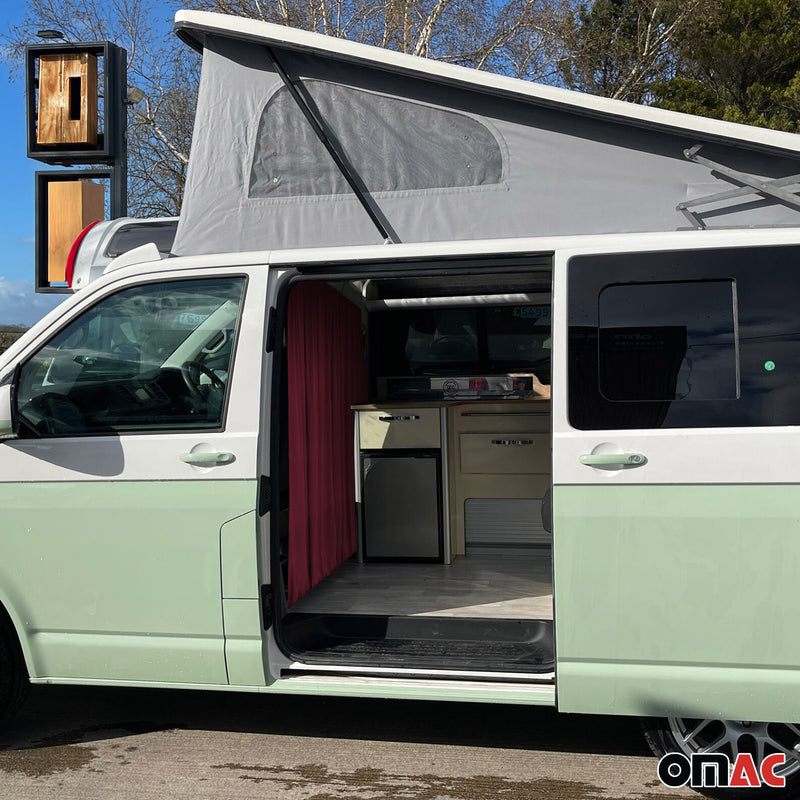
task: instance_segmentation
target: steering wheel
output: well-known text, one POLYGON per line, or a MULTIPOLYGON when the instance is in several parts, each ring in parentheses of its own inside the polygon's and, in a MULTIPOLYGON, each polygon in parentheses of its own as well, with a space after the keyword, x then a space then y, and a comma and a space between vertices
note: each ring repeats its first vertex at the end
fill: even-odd
POLYGON ((464 336, 454 335, 446 335, 441 337, 432 343, 429 349, 429 354, 439 359, 449 358, 454 360, 458 359, 468 360, 475 357, 476 351, 475 347, 471 341, 464 336))
POLYGON ((199 362, 190 360, 183 363, 180 368, 181 374, 186 385, 191 395, 195 398, 206 402, 208 399, 207 395, 202 392, 200 381, 200 376, 204 375, 209 378, 212 387, 219 391, 224 392, 225 384, 212 370, 199 362))

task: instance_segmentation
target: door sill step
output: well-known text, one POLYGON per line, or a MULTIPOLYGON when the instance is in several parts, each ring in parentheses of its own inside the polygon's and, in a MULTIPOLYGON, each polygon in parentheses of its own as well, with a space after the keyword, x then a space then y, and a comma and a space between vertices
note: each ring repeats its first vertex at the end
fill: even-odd
POLYGON ((446 669, 424 669, 384 667, 349 667, 345 665, 311 665, 300 662, 295 662, 280 672, 283 678, 323 676, 364 677, 379 677, 404 679, 438 680, 456 681, 552 685, 555 681, 555 672, 543 673, 516 673, 450 670, 446 669))

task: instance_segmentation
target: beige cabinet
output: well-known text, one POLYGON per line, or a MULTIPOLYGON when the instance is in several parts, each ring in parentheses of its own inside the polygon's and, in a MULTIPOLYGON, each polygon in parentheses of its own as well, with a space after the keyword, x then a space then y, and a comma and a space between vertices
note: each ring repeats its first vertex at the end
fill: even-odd
MULTIPOLYGON (((468 501, 524 500, 533 502, 515 504, 517 508, 535 509, 538 516, 538 500, 544 496, 551 484, 550 403, 543 400, 528 403, 512 402, 492 404, 459 405, 448 409, 447 426, 451 549, 454 556, 464 554, 466 550, 465 508, 468 501)), ((471 502, 471 508, 489 507, 499 524, 505 524, 498 504, 471 502)), ((509 504, 509 519, 516 513, 509 504)))
POLYGON ((377 410, 359 411, 358 419, 359 431, 359 446, 361 450, 441 448, 440 425, 440 410, 436 408, 395 408, 377 410))
POLYGON ((499 433, 461 433, 459 437, 460 473, 496 475, 501 474, 527 474, 536 473, 547 474, 550 470, 551 448, 549 435, 530 431, 512 432, 507 430, 499 433))

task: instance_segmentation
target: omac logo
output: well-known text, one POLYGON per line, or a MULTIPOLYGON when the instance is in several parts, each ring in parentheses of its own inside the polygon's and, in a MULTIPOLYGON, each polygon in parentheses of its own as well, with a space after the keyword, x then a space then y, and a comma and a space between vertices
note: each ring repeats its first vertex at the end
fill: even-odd
POLYGON ((766 787, 785 788, 785 778, 774 772, 785 764, 785 755, 782 753, 768 754, 758 766, 750 753, 740 753, 732 764, 726 754, 716 753, 695 753, 690 756, 677 752, 665 754, 660 760, 658 766, 658 777, 665 786, 676 788, 688 784, 693 788, 755 788, 766 787))

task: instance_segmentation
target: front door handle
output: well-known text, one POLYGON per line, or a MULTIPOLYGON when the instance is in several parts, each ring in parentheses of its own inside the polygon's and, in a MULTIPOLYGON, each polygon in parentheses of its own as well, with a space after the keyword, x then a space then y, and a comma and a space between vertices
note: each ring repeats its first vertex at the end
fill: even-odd
POLYGON ((642 466, 647 463, 647 458, 643 454, 637 453, 605 453, 601 454, 585 454, 580 456, 579 460, 581 464, 589 466, 597 466, 616 467, 620 468, 627 467, 637 467, 642 466))
POLYGON ((230 464, 235 461, 235 454, 227 452, 193 452, 180 454, 180 461, 192 465, 207 467, 220 466, 230 464))

